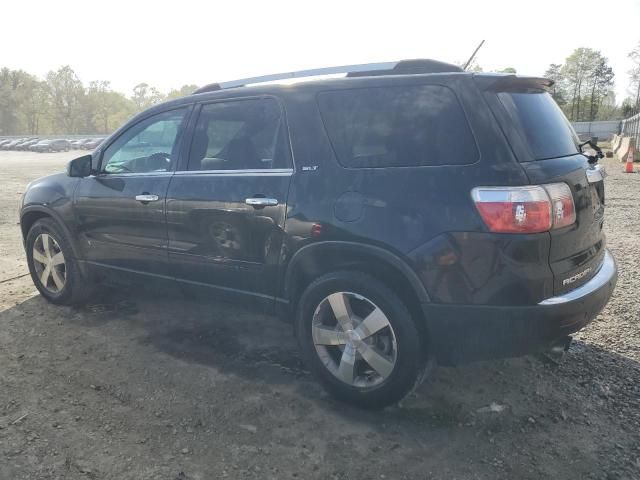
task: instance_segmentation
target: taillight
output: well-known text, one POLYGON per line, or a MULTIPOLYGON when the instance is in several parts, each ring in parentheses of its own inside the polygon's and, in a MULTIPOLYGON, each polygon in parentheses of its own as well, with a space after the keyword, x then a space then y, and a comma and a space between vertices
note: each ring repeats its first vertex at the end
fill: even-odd
POLYGON ((576 216, 575 207, 571 190, 566 183, 545 184, 544 187, 550 198, 552 206, 552 216, 553 228, 562 228, 573 224, 576 220, 576 216))
POLYGON ((472 197, 481 216, 490 231, 498 233, 536 233, 548 231, 552 228, 559 228, 572 224, 575 220, 575 209, 571 192, 567 184, 561 183, 542 186, 498 187, 477 187, 472 190, 472 197))
POLYGON ((480 214, 490 231, 502 233, 534 233, 548 231, 551 226, 551 206, 548 195, 542 187, 536 186, 528 186, 524 187, 477 187, 472 190, 472 197, 480 214))

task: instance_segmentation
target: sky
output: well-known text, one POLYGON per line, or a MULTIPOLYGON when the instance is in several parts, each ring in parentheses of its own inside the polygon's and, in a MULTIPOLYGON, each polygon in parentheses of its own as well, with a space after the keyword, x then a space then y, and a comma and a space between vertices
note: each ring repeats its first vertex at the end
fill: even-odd
POLYGON ((626 54, 640 42, 640 0, 541 0, 530 2, 488 0, 476 1, 448 0, 438 1, 368 0, 276 1, 235 1, 57 0, 4 0, 0 6, 2 25, 0 29, 0 66, 24 70, 42 77, 50 70, 69 64, 84 83, 94 80, 110 80, 114 89, 129 93, 136 84, 145 82, 165 92, 186 84, 204 84, 252 76, 329 66, 398 60, 410 58, 430 58, 451 62, 465 62, 482 39, 486 40, 476 59, 485 71, 513 67, 521 74, 542 75, 550 63, 561 63, 576 47, 590 47, 601 51, 609 60, 616 74, 616 93, 618 104, 627 96, 628 81, 627 72, 632 65, 626 54))

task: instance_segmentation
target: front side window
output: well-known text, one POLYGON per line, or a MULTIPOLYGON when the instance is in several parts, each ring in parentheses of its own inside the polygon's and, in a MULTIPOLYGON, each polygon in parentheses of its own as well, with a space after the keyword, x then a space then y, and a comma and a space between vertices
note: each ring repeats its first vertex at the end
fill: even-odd
POLYGON ((188 170, 197 171, 289 168, 290 163, 284 139, 285 135, 281 111, 276 100, 271 98, 262 98, 224 102, 203 105, 196 126, 189 156, 188 170))
POLYGON ((435 85, 420 85, 351 89, 319 93, 318 102, 324 124, 339 161, 343 166, 353 168, 404 167, 471 164, 478 160, 478 153, 474 139, 461 106, 451 88, 435 85))
POLYGON ((136 124, 123 134, 105 150, 102 160, 102 172, 107 173, 145 173, 170 171, 177 159, 177 142, 187 110, 187 107, 159 114, 146 119, 136 124))

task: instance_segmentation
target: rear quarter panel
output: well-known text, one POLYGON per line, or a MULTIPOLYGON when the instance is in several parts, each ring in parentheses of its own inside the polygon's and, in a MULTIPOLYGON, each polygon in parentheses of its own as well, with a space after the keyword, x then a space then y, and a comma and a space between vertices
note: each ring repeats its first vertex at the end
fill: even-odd
MULTIPOLYGON (((287 239, 284 260, 285 265, 298 249, 312 242, 330 240, 344 240, 375 245, 389 250, 404 259, 421 277, 432 300, 436 302, 462 302, 477 303, 530 301, 542 297, 549 291, 548 233, 524 239, 523 245, 535 246, 533 255, 517 247, 515 237, 499 239, 488 233, 477 212, 470 195, 471 188, 481 185, 528 185, 527 177, 513 155, 484 100, 469 77, 463 75, 455 79, 448 78, 445 86, 453 88, 464 110, 477 144, 478 156, 467 165, 422 167, 380 168, 345 168, 340 165, 325 132, 316 101, 317 91, 303 90, 285 99, 296 168, 289 196, 286 225, 287 239), (443 242, 459 253, 445 261, 432 259, 440 255, 443 242), (479 273, 484 278, 460 282, 461 277, 477 277, 480 268, 486 268, 489 257, 493 262, 489 271, 479 273), (322 233, 316 237, 310 233, 314 223, 322 224, 322 233), (519 288, 527 294, 517 297, 508 294, 519 288), (513 275, 514 268, 524 268, 525 272, 513 275), (450 274, 454 269, 462 275, 450 274), (532 278, 538 282, 532 287, 532 278), (535 270, 525 270, 528 265, 535 270)), ((440 83, 439 77, 434 75, 427 78, 395 80, 409 84, 440 83)), ((386 84, 381 80, 371 85, 386 84)))

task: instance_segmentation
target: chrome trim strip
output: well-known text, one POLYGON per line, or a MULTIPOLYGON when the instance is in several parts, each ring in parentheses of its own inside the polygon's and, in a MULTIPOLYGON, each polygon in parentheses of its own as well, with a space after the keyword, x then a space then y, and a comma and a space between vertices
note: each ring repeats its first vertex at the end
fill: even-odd
POLYGON ((170 176, 175 173, 172 171, 165 171, 161 172, 101 172, 92 177, 101 178, 127 177, 154 176, 170 176))
POLYGON ((209 170, 187 171, 153 172, 140 173, 136 172, 115 172, 111 173, 103 172, 93 176, 103 178, 145 176, 161 176, 184 175, 215 174, 237 176, 290 176, 294 173, 294 169, 241 169, 239 170, 209 170))
POLYGON ((220 175, 241 176, 291 176, 293 173, 293 169, 242 169, 238 170, 205 170, 183 171, 176 171, 174 175, 189 175, 212 174, 220 175))
POLYGON ((600 269, 596 275, 583 285, 562 295, 549 298, 538 303, 538 305, 556 305, 566 303, 580 299, 599 289, 607 284, 615 274, 617 269, 614 257, 606 250, 605 255, 600 269))

